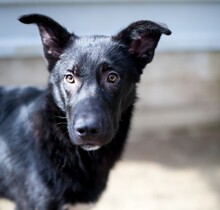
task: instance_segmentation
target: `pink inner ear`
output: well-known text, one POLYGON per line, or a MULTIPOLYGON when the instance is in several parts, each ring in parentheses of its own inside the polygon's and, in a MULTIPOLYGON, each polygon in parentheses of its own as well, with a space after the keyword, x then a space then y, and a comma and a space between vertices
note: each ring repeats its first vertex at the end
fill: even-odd
POLYGON ((143 57, 145 55, 149 52, 155 49, 156 46, 158 41, 158 36, 151 34, 148 33, 143 35, 139 38, 132 41, 130 47, 128 51, 132 54, 135 54, 139 57, 143 57))
POLYGON ((56 38, 48 33, 43 27, 40 27, 41 37, 44 48, 45 53, 46 53, 55 57, 58 57, 60 54, 59 49, 56 42, 56 38))
POLYGON ((136 54, 137 53, 139 48, 140 48, 141 44, 141 39, 137 39, 132 41, 129 50, 128 48, 129 53, 134 54, 136 54))
POLYGON ((48 45, 50 44, 51 37, 50 36, 45 30, 43 34, 42 32, 42 38, 43 44, 48 45))

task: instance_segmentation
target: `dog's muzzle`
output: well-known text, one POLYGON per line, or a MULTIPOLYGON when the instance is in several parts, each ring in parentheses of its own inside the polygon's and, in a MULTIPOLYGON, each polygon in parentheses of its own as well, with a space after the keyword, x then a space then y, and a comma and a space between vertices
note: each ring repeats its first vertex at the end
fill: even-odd
POLYGON ((100 118, 98 114, 90 113, 86 114, 77 115, 74 121, 73 126, 70 132, 72 133, 72 142, 77 145, 81 147, 83 149, 87 151, 92 151, 100 149, 103 145, 109 142, 109 138, 107 134, 108 134, 110 130, 107 130, 105 126, 106 126, 106 124, 102 118, 100 118))

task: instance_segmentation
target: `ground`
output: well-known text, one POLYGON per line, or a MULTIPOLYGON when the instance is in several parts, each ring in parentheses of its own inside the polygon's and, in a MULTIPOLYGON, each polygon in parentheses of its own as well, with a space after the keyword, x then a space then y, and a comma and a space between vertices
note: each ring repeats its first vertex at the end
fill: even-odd
MULTIPOLYGON (((169 131, 165 130, 158 132, 154 132, 144 131, 136 133, 132 132, 124 155, 122 159, 112 171, 109 180, 107 189, 97 204, 78 208, 76 209, 109 210, 120 210, 124 209, 129 210, 190 210, 219 210, 220 202, 220 129, 211 127, 212 128, 203 128, 188 130, 181 129, 174 131, 169 131)), ((13 210, 13 204, 3 201, 0 204, 0 210, 13 210)))

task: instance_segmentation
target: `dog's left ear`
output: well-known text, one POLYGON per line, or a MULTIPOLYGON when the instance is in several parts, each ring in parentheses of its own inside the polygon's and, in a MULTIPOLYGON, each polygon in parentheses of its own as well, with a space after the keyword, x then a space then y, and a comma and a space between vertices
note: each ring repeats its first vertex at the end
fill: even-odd
POLYGON ((28 15, 20 16, 19 21, 26 24, 37 24, 43 45, 44 51, 45 56, 48 62, 48 67, 50 71, 57 60, 58 60, 60 55, 61 55, 71 36, 73 37, 74 35, 69 33, 67 30, 58 23, 52 19, 46 16, 38 14, 32 14, 28 15))
POLYGON ((129 54, 132 56, 137 64, 141 69, 142 72, 142 70, 146 65, 147 64, 151 62, 153 58, 155 49, 162 34, 170 35, 171 31, 164 25, 152 22, 153 21, 138 21, 133 23, 113 37, 114 40, 118 41, 126 46, 129 54))

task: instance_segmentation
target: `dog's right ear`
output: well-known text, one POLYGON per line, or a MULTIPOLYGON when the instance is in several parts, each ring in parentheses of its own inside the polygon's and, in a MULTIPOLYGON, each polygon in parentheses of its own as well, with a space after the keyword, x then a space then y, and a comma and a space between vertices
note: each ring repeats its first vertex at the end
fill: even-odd
POLYGON ((26 24, 37 24, 43 45, 44 51, 45 56, 48 62, 48 66, 49 70, 51 70, 55 63, 59 58, 67 44, 70 39, 71 36, 74 37, 74 35, 69 33, 67 30, 58 23, 52 19, 46 16, 38 14, 32 14, 28 15, 20 16, 19 21, 26 24))
POLYGON ((115 36, 112 38, 117 41, 118 41, 127 47, 128 52, 140 68, 140 73, 142 73, 142 69, 149 63, 151 62, 154 56, 154 53, 158 43, 162 34, 169 35, 171 34, 171 32, 167 27, 167 26, 163 24, 159 24, 151 21, 144 20, 142 21, 138 21, 131 24, 126 28, 124 29, 115 36))

